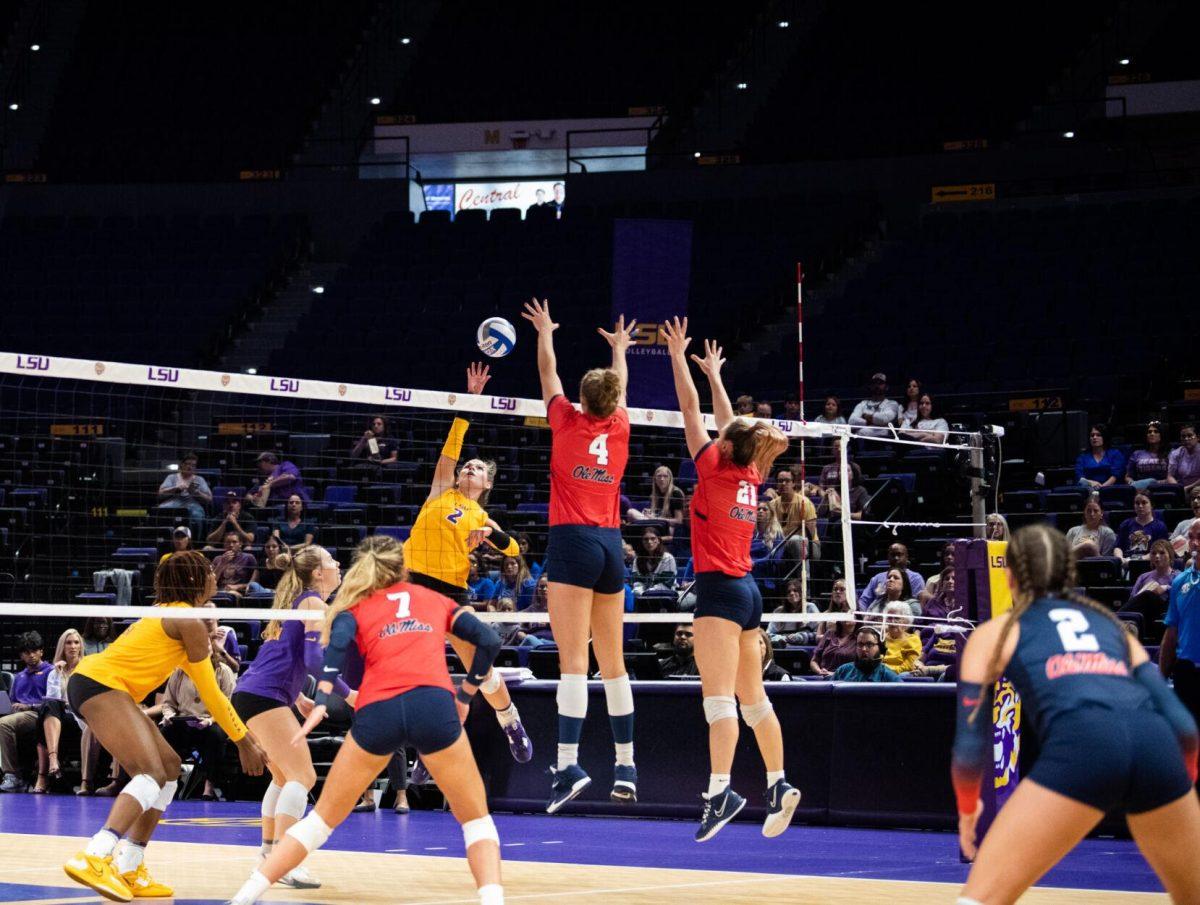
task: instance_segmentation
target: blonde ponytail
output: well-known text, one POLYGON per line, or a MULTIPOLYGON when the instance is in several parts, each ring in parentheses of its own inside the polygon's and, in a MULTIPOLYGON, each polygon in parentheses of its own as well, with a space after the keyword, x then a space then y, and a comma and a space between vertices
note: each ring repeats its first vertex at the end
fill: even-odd
MULTIPOLYGON (((331 555, 323 548, 315 544, 297 548, 289 553, 281 553, 275 560, 276 567, 282 569, 283 573, 276 587, 272 606, 272 610, 284 610, 291 609, 295 601, 312 583, 313 574, 331 555)), ((271 620, 261 634, 264 641, 279 639, 283 623, 279 620, 271 620)))
POLYGON ((384 535, 374 535, 362 541, 355 550, 351 567, 346 573, 333 603, 327 608, 325 621, 322 629, 321 644, 328 645, 332 624, 337 615, 352 608, 376 591, 406 579, 407 575, 402 544, 394 538, 384 535))

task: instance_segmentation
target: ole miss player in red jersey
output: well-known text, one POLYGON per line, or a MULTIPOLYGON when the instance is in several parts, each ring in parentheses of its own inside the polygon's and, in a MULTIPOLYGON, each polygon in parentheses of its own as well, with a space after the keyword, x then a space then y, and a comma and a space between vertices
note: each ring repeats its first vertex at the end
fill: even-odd
POLYGON ((503 905, 498 834, 488 811, 484 786, 462 726, 472 699, 487 675, 500 648, 499 636, 464 607, 432 589, 408 582, 402 544, 378 534, 360 543, 334 603, 328 610, 322 640, 327 646, 313 711, 293 742, 303 744, 303 737, 325 717, 325 703, 351 644, 356 644, 364 659, 364 674, 355 704, 354 722, 333 763, 317 804, 307 817, 292 826, 282 840, 231 901, 236 905, 254 903, 268 887, 321 845, 352 810, 364 792, 385 767, 395 751, 406 745, 416 748, 462 826, 467 859, 478 888, 481 905, 503 905), (447 670, 444 646, 448 632, 472 644, 476 651, 462 685, 456 695, 447 670))
POLYGON ((636 801, 636 772, 633 759, 633 697, 623 658, 624 566, 620 530, 620 485, 627 462, 630 430, 625 404, 628 375, 625 357, 636 323, 619 318, 613 331, 598 330, 612 348, 612 368, 588 370, 579 388, 582 412, 577 412, 566 398, 557 372, 552 333, 560 326, 552 321, 546 302, 535 299, 525 305, 524 316, 538 331, 537 357, 542 390, 552 434, 550 506, 546 566, 549 619, 559 650, 561 678, 558 688, 559 742, 551 799, 546 810, 552 814, 583 791, 592 781, 578 764, 578 746, 587 707, 588 642, 590 637, 602 675, 616 751, 612 800, 626 802, 636 801))
POLYGON ((750 549, 755 523, 758 486, 779 454, 787 448, 787 438, 778 428, 765 421, 736 418, 719 374, 724 362, 720 346, 706 340, 705 357, 691 356, 708 377, 719 436, 711 440, 702 418, 697 390, 690 374, 685 353, 688 346, 687 321, 676 318, 664 326, 689 451, 696 464, 697 482, 691 506, 692 550, 696 576, 694 634, 695 659, 700 673, 705 716, 708 721, 711 773, 700 825, 695 837, 699 843, 710 839, 745 806, 745 800, 730 788, 730 774, 739 732, 735 695, 740 702, 742 718, 752 728, 767 770, 767 817, 762 830, 764 836, 777 836, 787 828, 800 799, 800 792, 785 782, 781 728, 763 686, 759 634, 763 606, 761 594, 751 575, 750 549))

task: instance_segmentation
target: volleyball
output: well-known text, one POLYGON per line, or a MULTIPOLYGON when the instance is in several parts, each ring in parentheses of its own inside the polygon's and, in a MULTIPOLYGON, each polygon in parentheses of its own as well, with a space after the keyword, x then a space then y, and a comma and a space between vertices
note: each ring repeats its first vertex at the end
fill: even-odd
POLYGON ((486 356, 498 358, 508 355, 515 348, 516 338, 516 331, 512 324, 506 319, 499 317, 490 317, 481 322, 477 331, 477 345, 486 356))

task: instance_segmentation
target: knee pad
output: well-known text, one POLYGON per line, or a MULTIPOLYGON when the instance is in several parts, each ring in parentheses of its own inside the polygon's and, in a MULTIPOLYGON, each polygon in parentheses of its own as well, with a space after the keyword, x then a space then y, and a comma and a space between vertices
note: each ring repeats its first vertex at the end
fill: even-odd
POLYGON ((282 788, 275 807, 276 816, 288 816, 298 819, 303 817, 308 804, 308 789, 301 783, 294 781, 289 781, 282 788))
POLYGON ((956 901, 956 905, 983 905, 983 903, 975 899, 960 897, 956 901))
POLYGON ((741 705, 741 713, 746 725, 752 728, 773 713, 773 707, 769 699, 764 698, 764 700, 756 704, 750 705, 741 705))
POLYGON ((161 812, 165 811, 175 796, 178 784, 178 780, 173 780, 164 785, 161 792, 156 801, 151 808, 161 812))
POLYGON ((580 674, 563 674, 559 682, 556 694, 556 704, 560 715, 573 718, 582 719, 586 717, 588 699, 587 676, 580 674))
POLYGON ((283 787, 271 782, 262 800, 261 807, 261 816, 265 819, 273 819, 275 815, 277 807, 277 803, 282 792, 283 787))
POLYGON ((319 848, 328 840, 333 831, 314 810, 306 817, 289 828, 286 834, 291 836, 304 847, 307 852, 311 852, 319 848))
POLYGON ((737 719, 737 711, 735 699, 729 696, 705 696, 703 700, 703 706, 706 719, 710 725, 725 719, 737 719))
POLYGON ((492 669, 483 683, 479 686, 479 690, 486 694, 492 694, 498 692, 503 687, 504 683, 502 678, 496 670, 492 669))
POLYGON ((499 837, 493 819, 489 814, 483 817, 475 819, 462 824, 462 830, 466 850, 478 842, 488 840, 493 841, 499 844, 499 837))
POLYGON ((604 680, 604 686, 607 708, 610 716, 621 716, 633 713, 634 709, 634 704, 630 680, 627 673, 617 678, 604 680))
POLYGON ((138 774, 132 778, 121 792, 135 799, 144 811, 153 808, 164 789, 152 777, 146 774, 138 774))

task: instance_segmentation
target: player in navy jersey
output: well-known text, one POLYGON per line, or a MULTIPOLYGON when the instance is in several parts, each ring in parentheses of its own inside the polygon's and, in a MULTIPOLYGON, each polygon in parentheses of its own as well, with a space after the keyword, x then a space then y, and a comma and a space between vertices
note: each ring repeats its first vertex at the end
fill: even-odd
POLYGON ((502 905, 499 839, 487 806, 485 789, 462 726, 472 700, 487 675, 501 644, 496 633, 473 615, 471 611, 432 589, 408 582, 402 544, 378 534, 360 544, 334 604, 327 611, 322 640, 327 646, 313 710, 291 743, 303 745, 304 736, 324 718, 326 703, 352 644, 357 646, 364 660, 364 674, 355 703, 355 720, 333 763, 316 805, 306 818, 293 825, 230 902, 234 905, 251 905, 276 881, 300 864, 307 854, 323 845, 400 747, 415 746, 462 827, 467 859, 478 888, 481 905, 502 905), (448 632, 474 645, 474 657, 456 694, 446 666, 444 646, 448 632))
POLYGON ((958 905, 989 905, 1013 902, 1092 830, 1107 812, 1124 813, 1135 841, 1175 902, 1200 902, 1200 872, 1195 865, 1200 848, 1200 805, 1193 790, 1197 763, 1197 726, 1143 650, 1106 607, 1070 591, 1076 584, 1074 560, 1063 533, 1040 523, 1017 531, 1008 544, 1006 564, 1014 609, 980 626, 969 640, 962 658, 958 686, 958 724, 952 760, 952 777, 958 802, 960 842, 965 854, 975 860, 958 905), (1038 759, 996 817, 976 855, 975 828, 983 806, 978 794, 982 778, 990 773, 993 754, 991 713, 994 682, 1003 674, 1011 680, 1042 744, 1038 759))
POLYGON ((554 813, 584 790, 592 781, 578 763, 578 747, 587 708, 588 647, 590 638, 602 676, 615 746, 614 783, 609 797, 618 802, 637 801, 636 772, 633 756, 633 696, 623 657, 624 563, 620 532, 620 485, 628 459, 630 428, 625 406, 628 371, 625 358, 636 323, 619 318, 613 331, 597 330, 612 348, 612 367, 591 369, 581 379, 579 412, 567 400, 558 374, 552 334, 560 326, 552 321, 547 303, 535 299, 525 305, 524 316, 538 331, 537 356, 540 380, 552 435, 548 545, 546 559, 548 608, 553 636, 558 645, 561 676, 556 697, 559 719, 558 749, 548 813, 554 813))
POLYGON ((719 436, 713 441, 704 425, 697 391, 687 364, 687 321, 675 318, 664 326, 688 449, 696 464, 697 482, 691 505, 691 540, 695 574, 694 649, 701 680, 704 712, 708 722, 711 771, 697 842, 709 840, 745 806, 746 801, 730 787, 730 774, 739 733, 737 701, 746 724, 753 730, 767 770, 767 815, 762 835, 776 837, 788 827, 801 796, 784 778, 782 732, 763 685, 759 636, 763 606, 761 594, 751 574, 750 548, 755 525, 758 488, 777 456, 787 448, 787 436, 768 422, 735 417, 719 372, 724 363, 721 347, 706 340, 705 357, 691 356, 708 377, 719 436))

